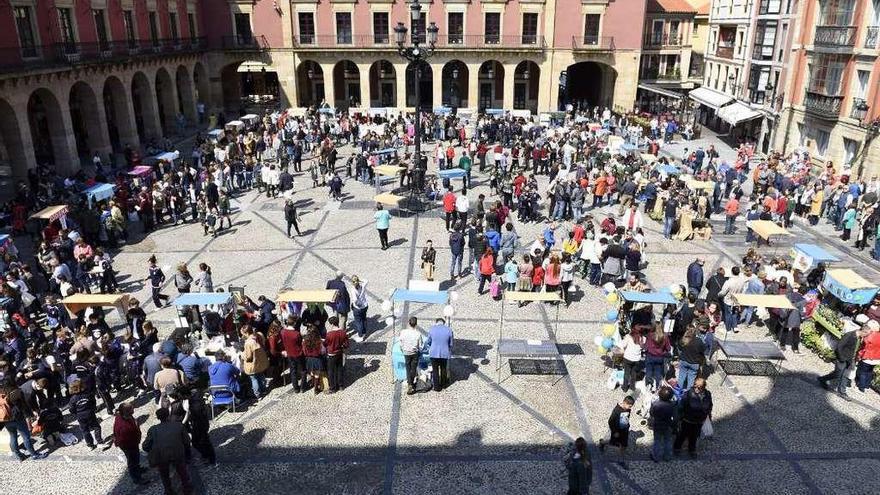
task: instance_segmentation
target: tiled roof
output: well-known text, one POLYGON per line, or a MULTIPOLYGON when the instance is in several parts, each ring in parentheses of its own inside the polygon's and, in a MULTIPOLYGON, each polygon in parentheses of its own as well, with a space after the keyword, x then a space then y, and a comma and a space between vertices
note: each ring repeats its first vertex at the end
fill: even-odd
POLYGON ((697 9, 685 0, 648 0, 646 11, 650 13, 696 13, 697 9))

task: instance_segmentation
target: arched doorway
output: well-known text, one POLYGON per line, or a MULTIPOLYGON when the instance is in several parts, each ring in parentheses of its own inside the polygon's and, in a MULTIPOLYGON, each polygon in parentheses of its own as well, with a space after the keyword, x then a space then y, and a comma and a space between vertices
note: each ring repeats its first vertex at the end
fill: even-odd
POLYGON ((236 70, 239 81, 241 110, 251 113, 262 113, 249 107, 271 104, 280 99, 280 86, 276 68, 259 61, 245 61, 238 65, 236 70))
POLYGON ((514 109, 528 109, 533 113, 537 113, 538 99, 538 95, 540 84, 540 68, 535 62, 529 61, 523 61, 516 66, 514 74, 514 96, 513 101, 514 109))
POLYGON ((433 76, 431 67, 423 59, 417 63, 411 63, 407 66, 406 73, 406 105, 409 107, 419 107, 425 109, 431 109, 433 98, 433 76), (419 94, 418 105, 416 99, 416 70, 418 70, 419 81, 418 90, 419 94))
POLYGON ((372 107, 392 107, 396 106, 397 97, 396 88, 396 72, 392 64, 386 60, 379 60, 371 65, 369 72, 369 105, 372 107))
POLYGON ((194 86, 196 93, 194 96, 196 102, 205 105, 206 109, 210 107, 210 88, 207 73, 203 65, 199 62, 194 65, 193 76, 194 86))
POLYGON ((571 103, 575 108, 591 109, 596 106, 603 107, 611 107, 613 102, 614 87, 616 76, 614 69, 602 63, 589 61, 573 64, 567 68, 567 73, 565 91, 560 91, 560 97, 563 104, 571 103))
POLYGON ((52 92, 43 87, 34 91, 29 98, 27 107, 29 124, 34 150, 35 159, 38 164, 54 164, 62 159, 66 151, 64 142, 67 138, 60 106, 58 101, 52 92))
POLYGON ((139 138, 142 143, 150 139, 159 137, 160 129, 156 128, 157 120, 155 98, 151 88, 149 80, 144 73, 138 72, 133 75, 131 93, 136 127, 139 138))
POLYGON ((300 107, 318 106, 324 101, 325 95, 324 77, 322 68, 315 61, 307 60, 300 64, 297 70, 297 75, 298 99, 300 107))
POLYGON ((193 123, 196 121, 196 117, 194 87, 187 68, 182 65, 177 67, 175 78, 177 93, 177 102, 179 111, 185 116, 188 122, 193 123))
POLYGON ((504 68, 500 62, 494 60, 490 60, 485 62, 480 66, 478 74, 478 111, 483 112, 488 108, 502 108, 503 105, 504 93, 503 83, 504 79, 504 68))
MULTIPOLYGON (((10 104, 5 99, 0 99, 0 176, 10 176, 16 178, 24 178, 27 174, 27 165, 28 161, 22 140, 18 121, 15 112, 10 104)), ((0 193, 12 193, 4 189, 0 193)), ((4 182, 0 178, 0 183, 4 182)))
POLYGON ((468 107, 469 100, 468 87, 469 73, 466 65, 462 62, 458 60, 452 60, 444 65, 442 72, 442 104, 453 108, 468 107))
POLYGON ((174 89, 172 86, 172 80, 167 70, 160 68, 156 74, 155 82, 156 100, 158 104, 158 114, 160 123, 167 136, 174 128, 174 123, 177 113, 175 108, 174 89))
POLYGON ((126 99, 126 91, 122 82, 116 76, 109 76, 105 82, 102 90, 105 118, 107 125, 110 143, 114 151, 121 152, 127 143, 123 143, 123 137, 128 138, 133 137, 136 131, 131 128, 131 118, 126 99))
POLYGON ((72 86, 69 93, 68 106, 70 113, 72 129, 76 144, 78 157, 87 159, 106 146, 107 139, 101 133, 96 96, 92 88, 84 82, 80 81, 72 86))
POLYGON ((338 108, 360 107, 361 100, 360 73, 356 64, 349 60, 342 60, 335 65, 333 70, 334 92, 335 101, 333 105, 338 108))

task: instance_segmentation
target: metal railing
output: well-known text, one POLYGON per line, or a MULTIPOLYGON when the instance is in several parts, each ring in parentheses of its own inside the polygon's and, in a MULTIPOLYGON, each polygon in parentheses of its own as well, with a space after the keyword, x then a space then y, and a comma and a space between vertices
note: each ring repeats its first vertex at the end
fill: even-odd
POLYGON ((224 36, 222 39, 222 45, 224 49, 251 51, 254 50, 260 51, 268 49, 269 45, 264 35, 243 34, 239 34, 232 36, 224 36))
POLYGON ((615 48, 613 36, 605 36, 586 35, 582 36, 573 36, 572 41, 572 48, 575 50, 595 50, 599 51, 604 50, 612 50, 615 48))
MULTIPOLYGON (((452 35, 439 35, 435 47, 442 49, 484 49, 488 46, 495 48, 545 49, 545 41, 543 36, 533 35, 464 35, 454 34, 452 35)), ((300 35, 293 38, 294 46, 301 48, 332 49, 338 48, 375 49, 396 49, 396 44, 392 38, 382 35, 365 34, 361 35, 341 36, 333 35, 300 35)))
POLYGON ((664 72, 662 72, 656 67, 642 69, 640 76, 643 79, 666 80, 677 80, 681 79, 681 74, 679 70, 673 69, 668 69, 664 72))
POLYGON ((721 58, 730 59, 734 59, 734 48, 731 44, 731 46, 718 46, 715 51, 715 56, 721 58))
POLYGON ((807 111, 818 116, 832 119, 836 119, 840 114, 843 100, 843 96, 837 95, 828 95, 813 91, 807 91, 804 100, 804 106, 807 111))
POLYGON ((851 47, 855 45, 856 33, 856 26, 817 26, 815 31, 814 46, 831 47, 851 47))
POLYGON ((852 106, 850 112, 850 118, 855 119, 860 121, 864 119, 867 114, 868 108, 866 100, 862 98, 858 98, 854 97, 852 100, 852 106))
POLYGON ((878 49, 878 39, 880 39, 880 26, 868 26, 866 30, 864 48, 871 49, 878 49))
POLYGON ((0 73, 6 73, 27 70, 64 67, 92 63, 115 62, 129 59, 134 56, 148 56, 196 52, 206 49, 205 38, 177 38, 179 39, 132 40, 80 43, 58 43, 46 45, 20 47, 20 46, 0 48, 0 73))
POLYGON ((676 47, 684 45, 684 37, 678 34, 654 33, 650 33, 644 37, 643 47, 676 47))

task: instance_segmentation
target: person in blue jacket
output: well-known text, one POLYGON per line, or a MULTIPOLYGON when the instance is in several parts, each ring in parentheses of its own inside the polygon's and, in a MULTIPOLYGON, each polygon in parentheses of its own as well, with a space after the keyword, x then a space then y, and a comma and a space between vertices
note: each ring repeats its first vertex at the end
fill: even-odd
POLYGON ((431 360, 433 389, 435 392, 439 392, 449 384, 448 360, 452 357, 453 339, 453 333, 451 329, 442 318, 438 318, 435 323, 429 330, 429 334, 425 344, 428 349, 428 354, 431 360))
POLYGON ((705 260, 701 258, 698 258, 688 266, 687 273, 687 279, 688 291, 698 296, 703 286, 704 280, 704 276, 703 267, 705 260))

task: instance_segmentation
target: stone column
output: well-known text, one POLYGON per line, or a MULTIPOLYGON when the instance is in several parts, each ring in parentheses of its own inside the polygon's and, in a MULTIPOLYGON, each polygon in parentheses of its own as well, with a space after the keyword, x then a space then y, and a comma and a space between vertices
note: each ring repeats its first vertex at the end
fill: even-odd
POLYGON ((432 63, 430 65, 432 72, 432 107, 434 108, 442 106, 442 91, 444 83, 442 73, 443 75, 443 63, 432 63))
POLYGON ((332 107, 336 106, 335 84, 334 69, 334 64, 320 64, 323 73, 325 101, 332 107))
POLYGON ((70 112, 66 109, 62 108, 60 112, 60 118, 55 126, 50 125, 50 131, 55 163, 55 169, 61 174, 70 174, 79 170, 81 166, 79 159, 77 147, 70 112))
POLYGON ((93 118, 85 117, 86 121, 95 125, 95 129, 87 129, 90 136, 89 143, 92 148, 91 153, 97 152, 104 159, 111 156, 113 153, 112 144, 110 143, 109 132, 104 105, 103 92, 96 92, 96 103, 95 114, 93 118))
POLYGON ((17 143, 12 141, 9 136, 3 136, 8 155, 12 162, 13 174, 16 178, 26 179, 26 172, 30 169, 36 168, 37 164, 35 158, 33 144, 27 110, 27 99, 19 104, 10 103, 15 110, 14 117, 17 123, 19 138, 17 143), (17 145, 18 150, 14 149, 17 145))
POLYGON ((371 106, 371 101, 372 97, 370 89, 370 64, 357 64, 360 80, 360 106, 363 108, 367 108, 371 106))
POLYGON ((503 64, 504 71, 503 88, 503 99, 502 97, 503 104, 502 108, 505 110, 513 110, 514 94, 514 79, 516 64, 503 64))
POLYGON ((396 80, 396 86, 395 90, 396 92, 397 108, 401 110, 405 109, 407 107, 406 92, 406 76, 407 64, 403 63, 394 64, 396 80))
POLYGON ((479 105, 479 70, 481 63, 467 63, 468 73, 468 104, 470 108, 475 110, 479 105))

